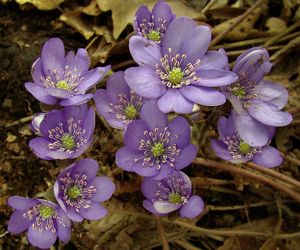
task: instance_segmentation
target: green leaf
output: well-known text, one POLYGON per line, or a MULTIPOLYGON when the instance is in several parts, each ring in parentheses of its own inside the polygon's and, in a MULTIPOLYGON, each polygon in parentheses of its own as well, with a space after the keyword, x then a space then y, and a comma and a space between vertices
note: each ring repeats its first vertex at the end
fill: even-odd
MULTIPOLYGON (((157 1, 155 0, 101 0, 97 0, 99 7, 102 11, 107 11, 112 10, 113 28, 113 35, 116 40, 127 25, 132 23, 134 19, 135 14, 137 10, 140 5, 145 5, 151 10, 157 1)), ((166 1, 171 7, 174 13, 178 16, 188 16, 192 18, 204 20, 205 19, 204 15, 200 12, 194 9, 189 7, 180 1, 166 1)))
POLYGON ((21 4, 21 5, 26 3, 30 3, 37 7, 38 9, 43 10, 50 10, 55 9, 58 5, 64 1, 64 0, 31 0, 16 0, 17 3, 21 4))

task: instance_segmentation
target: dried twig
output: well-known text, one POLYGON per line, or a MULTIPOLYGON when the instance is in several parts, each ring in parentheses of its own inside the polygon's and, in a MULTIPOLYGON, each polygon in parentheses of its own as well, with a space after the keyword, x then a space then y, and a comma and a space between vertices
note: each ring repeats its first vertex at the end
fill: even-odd
POLYGON ((160 236, 162 244, 163 250, 169 250, 169 247, 164 230, 161 219, 159 216, 154 216, 160 236))
POLYGON ((211 160, 200 158, 195 158, 194 163, 206 166, 220 169, 241 175, 258 181, 269 185, 287 194, 294 199, 299 202, 300 202, 300 193, 292 189, 289 184, 284 183, 278 180, 273 180, 268 177, 261 175, 258 173, 253 171, 253 170, 245 168, 241 168, 237 166, 230 164, 227 163, 225 164, 211 160))
POLYGON ((211 47, 215 45, 229 32, 235 27, 243 20, 253 12, 262 2, 262 0, 258 0, 256 3, 243 14, 238 17, 230 26, 214 38, 211 43, 211 47))

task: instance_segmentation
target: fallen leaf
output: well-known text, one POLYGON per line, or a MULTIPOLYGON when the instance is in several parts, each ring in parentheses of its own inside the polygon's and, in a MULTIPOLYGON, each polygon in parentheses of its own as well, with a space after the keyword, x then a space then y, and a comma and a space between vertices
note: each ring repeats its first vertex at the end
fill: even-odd
POLYGON ((26 3, 30 3, 37 7, 38 9, 43 10, 50 10, 54 9, 60 5, 64 0, 46 0, 48 1, 42 0, 16 0, 17 3, 21 4, 21 5, 26 3))
MULTIPOLYGON (((157 1, 155 0, 113 0, 115 1, 109 0, 97 0, 98 5, 102 11, 107 11, 112 10, 113 27, 114 25, 113 31, 113 35, 116 40, 127 25, 132 23, 134 19, 135 14, 139 6, 144 4, 151 9, 157 1)), ((166 1, 171 7, 174 13, 178 16, 188 16, 192 18, 199 19, 205 19, 204 15, 200 12, 194 9, 189 7, 180 1, 166 1)))

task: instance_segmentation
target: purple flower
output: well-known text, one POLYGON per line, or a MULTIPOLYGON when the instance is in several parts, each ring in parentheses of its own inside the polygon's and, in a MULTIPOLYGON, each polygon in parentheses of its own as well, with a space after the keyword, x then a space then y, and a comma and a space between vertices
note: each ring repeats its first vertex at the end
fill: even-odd
POLYGON ((135 20, 133 24, 134 28, 136 34, 140 35, 147 39, 151 40, 155 42, 160 43, 161 39, 164 35, 169 25, 175 17, 169 5, 163 2, 157 2, 154 6, 151 13, 145 5, 140 6, 136 13, 135 20))
POLYGON ((132 36, 129 42, 129 48, 134 60, 138 63, 139 67, 128 68, 125 72, 125 79, 130 87, 138 94, 146 98, 158 98, 158 105, 160 110, 165 113, 173 111, 180 113, 191 113, 195 103, 210 106, 222 105, 226 100, 225 96, 217 90, 210 87, 214 87, 227 85, 237 80, 236 74, 227 70, 228 64, 227 56, 223 50, 207 52, 211 39, 211 29, 207 26, 197 26, 195 22, 189 18, 183 17, 173 21, 169 26, 161 42, 161 46, 140 36, 132 36))
MULTIPOLYGON (((212 140, 211 143, 212 148, 217 155, 223 159, 229 161, 233 163, 242 163, 252 161, 257 164, 269 168, 276 167, 282 163, 282 158, 278 150, 273 147, 268 145, 268 144, 258 147, 251 146, 244 141, 240 136, 236 129, 232 115, 227 119, 224 117, 220 117, 218 121, 218 129, 220 140, 212 140)), ((275 131, 274 127, 268 127, 268 142, 270 142, 273 136, 275 131)))
POLYGON ((49 105, 53 105, 58 103, 62 106, 78 105, 89 101, 93 96, 93 94, 87 92, 99 82, 106 74, 110 70, 110 66, 102 67, 98 67, 92 70, 88 70, 90 61, 87 51, 83 48, 79 49, 76 54, 71 50, 65 57, 64 43, 58 38, 50 38, 44 45, 42 49, 41 55, 34 63, 32 67, 32 74, 33 82, 26 82, 25 85, 26 89, 37 99, 41 102, 49 105))
POLYGON ((71 223, 59 206, 49 201, 44 200, 40 199, 34 199, 26 198, 18 196, 13 196, 8 199, 8 203, 12 208, 16 209, 12 215, 9 221, 8 227, 8 231, 13 234, 18 234, 28 230, 28 239, 31 244, 36 247, 43 249, 48 249, 56 242, 57 236, 63 243, 67 243, 70 239, 71 229, 71 223))
POLYGON ((91 144, 93 140, 93 134, 95 126, 95 113, 92 107, 88 108, 89 107, 85 104, 78 106, 72 106, 66 107, 62 110, 54 110, 46 114, 43 120, 40 124, 39 129, 42 137, 34 138, 29 142, 29 146, 37 156, 45 160, 62 159, 72 159, 77 157, 83 153, 91 144))
POLYGON ((134 172, 142 176, 155 177, 157 179, 161 179, 167 176, 175 169, 179 170, 188 166, 196 156, 197 152, 196 146, 190 143, 190 128, 188 123, 183 117, 177 117, 170 122, 167 119, 167 115, 161 112, 158 108, 155 100, 151 100, 143 105, 140 116, 142 119, 133 121, 129 124, 124 134, 124 139, 125 147, 121 148, 116 154, 116 162, 119 167, 127 171, 134 172))
POLYGON ((160 215, 164 215, 179 209, 180 216, 187 218, 193 218, 199 215, 203 211, 204 207, 204 203, 201 197, 195 195, 191 195, 192 191, 192 183, 187 175, 180 171, 174 171, 172 175, 168 176, 163 179, 159 181, 152 178, 144 178, 142 182, 142 191, 147 200, 143 200, 143 205, 146 209, 154 214, 160 215))
POLYGON ((54 194, 60 206, 69 218, 74 221, 80 222, 84 219, 96 220, 106 216, 107 210, 98 203, 108 200, 112 195, 115 189, 114 183, 108 178, 103 176, 99 177, 96 176, 99 168, 98 164, 95 160, 88 158, 82 159, 78 162, 71 165, 62 171, 59 175, 54 185, 54 194))
POLYGON ((287 112, 281 111, 288 101, 288 92, 283 86, 269 81, 263 80, 264 76, 270 72, 272 65, 269 60, 268 52, 262 48, 257 47, 248 50, 238 57, 233 70, 239 77, 237 81, 229 86, 222 88, 222 91, 226 96, 233 106, 234 110, 232 113, 234 124, 241 138, 248 144, 252 146, 264 146, 269 140, 268 134, 269 128, 268 126, 280 127, 289 124, 292 120, 292 116, 287 112))
POLYGON ((111 126, 118 129, 125 129, 131 121, 139 118, 140 111, 145 99, 139 96, 132 91, 128 86, 124 78, 124 72, 116 72, 108 79, 107 84, 107 90, 101 89, 97 90, 94 96, 94 100, 96 107, 97 112, 104 117, 109 124, 111 126))

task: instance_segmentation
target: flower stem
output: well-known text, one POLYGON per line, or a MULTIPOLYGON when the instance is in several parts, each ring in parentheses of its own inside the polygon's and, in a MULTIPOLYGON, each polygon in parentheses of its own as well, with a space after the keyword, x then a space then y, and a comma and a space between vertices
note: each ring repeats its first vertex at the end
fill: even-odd
POLYGON ((161 239, 163 250, 169 250, 169 247, 164 230, 161 219, 159 216, 154 216, 161 239))

